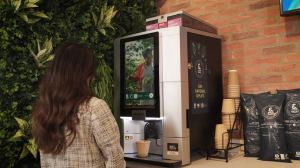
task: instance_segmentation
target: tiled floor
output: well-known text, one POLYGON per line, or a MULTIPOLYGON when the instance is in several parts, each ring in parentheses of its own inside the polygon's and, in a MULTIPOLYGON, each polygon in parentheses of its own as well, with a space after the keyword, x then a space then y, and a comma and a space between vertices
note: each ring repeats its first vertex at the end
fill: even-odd
MULTIPOLYGON (((257 160, 257 158, 249 158, 243 157, 243 153, 241 152, 231 159, 230 159, 228 163, 225 162, 225 160, 213 159, 207 160, 196 153, 192 153, 191 156, 191 164, 186 166, 181 166, 181 168, 233 168, 300 168, 300 161, 292 160, 293 163, 283 163, 279 162, 263 161, 257 160)), ((132 168, 161 168, 163 167, 148 165, 130 162, 127 162, 127 167, 132 168)))

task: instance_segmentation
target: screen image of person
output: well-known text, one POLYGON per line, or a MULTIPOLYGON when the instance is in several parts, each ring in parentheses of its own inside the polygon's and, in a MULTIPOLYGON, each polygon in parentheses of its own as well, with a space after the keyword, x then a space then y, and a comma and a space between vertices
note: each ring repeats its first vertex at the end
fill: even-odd
MULTIPOLYGON (((152 58, 152 49, 148 48, 142 52, 142 54, 145 61, 138 66, 138 69, 135 76, 133 77, 129 77, 130 80, 135 82, 139 82, 139 91, 142 92, 150 92, 149 95, 149 97, 153 96, 154 88, 154 70, 152 58)), ((154 100, 140 100, 140 105, 154 105, 154 100)))

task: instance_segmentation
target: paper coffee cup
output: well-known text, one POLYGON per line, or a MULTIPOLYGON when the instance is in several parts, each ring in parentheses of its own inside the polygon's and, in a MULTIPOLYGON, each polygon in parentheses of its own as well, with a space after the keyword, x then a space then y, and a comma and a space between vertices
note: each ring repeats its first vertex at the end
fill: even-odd
POLYGON ((237 70, 229 70, 228 77, 228 85, 239 85, 238 73, 237 70))
POLYGON ((149 152, 150 142, 151 141, 146 140, 142 140, 140 141, 136 141, 137 155, 140 157, 147 157, 149 152))

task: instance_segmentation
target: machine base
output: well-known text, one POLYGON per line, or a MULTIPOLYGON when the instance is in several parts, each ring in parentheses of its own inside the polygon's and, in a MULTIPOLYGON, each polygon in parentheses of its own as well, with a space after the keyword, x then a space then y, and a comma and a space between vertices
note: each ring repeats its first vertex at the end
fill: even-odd
POLYGON ((124 154, 124 158, 126 161, 135 162, 146 164, 159 166, 166 167, 172 167, 181 166, 181 161, 171 160, 166 160, 162 158, 162 156, 157 155, 153 155, 149 154, 148 157, 144 157, 144 158, 136 156, 138 155, 136 154, 124 154))

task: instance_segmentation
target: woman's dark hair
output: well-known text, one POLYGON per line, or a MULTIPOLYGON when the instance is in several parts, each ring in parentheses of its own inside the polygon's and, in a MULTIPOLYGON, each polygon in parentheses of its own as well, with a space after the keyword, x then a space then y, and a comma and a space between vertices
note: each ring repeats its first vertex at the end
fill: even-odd
POLYGON ((34 105, 32 117, 32 133, 36 143, 41 151, 46 154, 51 154, 56 155, 63 151, 72 144, 76 136, 77 131, 76 126, 79 121, 77 114, 79 105, 86 101, 88 102, 92 97, 96 97, 91 88, 90 85, 95 75, 99 62, 95 55, 89 48, 82 44, 73 43, 69 43, 58 50, 55 54, 54 58, 41 82, 38 101, 34 105))
POLYGON ((152 50, 149 48, 148 48, 142 52, 144 58, 145 58, 150 54, 152 54, 152 50))

